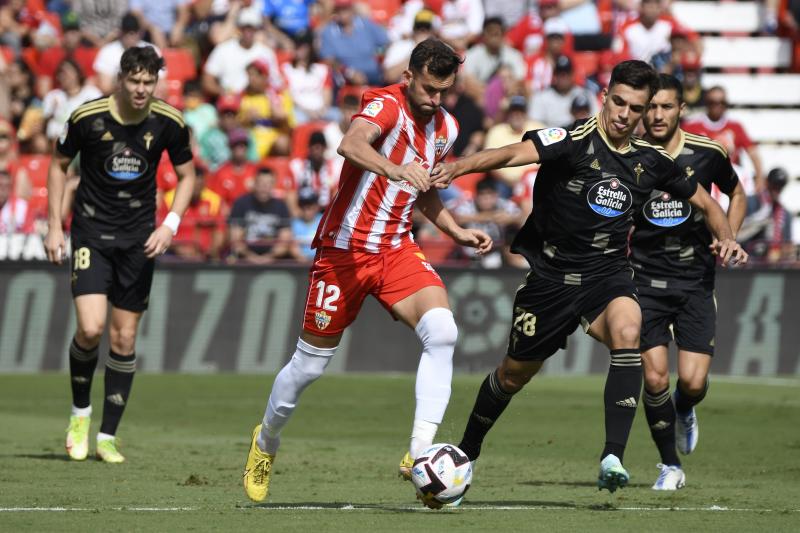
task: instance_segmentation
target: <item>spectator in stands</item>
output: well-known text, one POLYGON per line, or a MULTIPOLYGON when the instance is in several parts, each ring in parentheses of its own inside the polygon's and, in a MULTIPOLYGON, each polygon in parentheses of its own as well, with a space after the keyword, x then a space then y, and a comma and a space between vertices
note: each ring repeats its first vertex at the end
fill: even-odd
POLYGON ((484 20, 484 8, 482 0, 406 0, 399 11, 389 22, 388 33, 392 43, 407 38, 413 34, 414 19, 419 12, 424 9, 433 10, 436 14, 432 23, 435 31, 443 30, 447 33, 460 35, 460 37, 469 42, 476 40, 480 35, 484 20))
POLYGON ((0 45, 6 46, 12 49, 15 56, 19 56, 23 46, 23 41, 28 38, 30 27, 25 24, 23 20, 23 12, 26 7, 24 0, 9 0, 0 7, 0 45))
POLYGON ((536 93, 544 90, 551 86, 552 82, 554 67, 557 59, 565 54, 565 40, 568 29, 561 19, 557 17, 551 17, 543 24, 543 32, 545 36, 544 48, 540 53, 526 57, 526 87, 528 94, 532 96, 536 93))
MULTIPOLYGON (((221 197, 206 186, 207 169, 202 164, 195 164, 196 177, 189 205, 183 215, 178 232, 174 237, 170 249, 171 253, 182 258, 196 260, 219 259, 225 240, 225 220, 224 207, 221 197)), ((175 188, 165 193, 162 212, 165 217, 171 207, 175 194, 175 188)))
POLYGON ((533 97, 533 102, 529 113, 531 118, 548 126, 559 127, 568 127, 574 120, 571 113, 571 106, 574 99, 580 95, 584 96, 590 103, 590 114, 595 114, 598 110, 598 104, 592 93, 587 89, 576 84, 572 62, 567 56, 562 56, 557 59, 554 69, 553 85, 541 93, 533 97))
POLYGON ((344 158, 336 152, 343 138, 344 134, 348 129, 354 115, 358 113, 360 109, 360 97, 353 94, 346 94, 341 98, 340 107, 340 117, 338 121, 329 123, 323 130, 327 145, 326 158, 331 158, 337 160, 339 165, 343 164, 344 158))
POLYGON ((355 13, 352 0, 334 0, 334 13, 331 21, 321 29, 320 56, 348 83, 354 85, 381 85, 383 81, 383 73, 376 58, 389 43, 386 31, 374 22, 355 13))
POLYGON ((436 19, 436 15, 431 9, 421 9, 414 18, 413 29, 412 34, 407 38, 393 41, 386 51, 383 60, 383 66, 384 78, 387 83, 395 83, 400 81, 403 72, 408 68, 408 64, 413 48, 421 42, 431 37, 436 37, 433 26, 436 19))
POLYGON ((726 115, 728 104, 725 90, 720 85, 708 89, 705 95, 706 113, 698 117, 691 117, 683 126, 683 130, 696 134, 705 135, 722 144, 726 149, 734 165, 741 166, 741 152, 745 152, 751 161, 754 171, 752 188, 747 186, 746 177, 739 173, 746 191, 754 189, 758 192, 763 191, 765 186, 760 155, 757 146, 747 134, 742 124, 726 115))
POLYGON ((297 196, 300 191, 307 190, 314 192, 318 205, 323 208, 327 207, 338 185, 338 180, 341 169, 341 164, 338 160, 326 157, 327 143, 324 134, 320 131, 315 131, 310 135, 308 143, 308 153, 306 158, 293 158, 289 164, 293 183, 291 189, 294 193, 287 196, 287 203, 293 215, 298 216, 299 212, 297 196))
POLYGON ((292 62, 282 65, 284 75, 287 81, 288 90, 294 105, 295 123, 300 124, 321 120, 338 120, 338 110, 332 107, 333 99, 333 83, 331 70, 328 65, 319 61, 313 45, 313 35, 308 33, 298 37, 292 62))
POLYGON ((191 19, 190 0, 129 0, 130 11, 138 17, 141 24, 146 30, 150 38, 158 47, 165 48, 172 46, 180 46, 183 42, 185 30, 191 19))
POLYGON ((239 122, 251 131, 257 159, 262 159, 269 156, 284 156, 289 154, 290 149, 291 129, 294 125, 294 112, 290 95, 282 86, 276 87, 270 85, 270 66, 265 60, 257 59, 250 63, 246 68, 248 83, 240 97, 239 122))
POLYGON ((698 36, 693 32, 680 26, 670 15, 665 13, 665 7, 661 0, 641 0, 639 15, 622 25, 614 39, 613 48, 616 53, 624 55, 630 58, 654 63, 657 68, 670 60, 671 48, 670 39, 673 33, 685 34, 689 42, 695 47, 699 42, 698 36))
POLYGON ((8 171, 4 170, 0 170, 0 233, 30 233, 33 229, 33 223, 28 208, 28 204, 26 200, 16 197, 13 193, 13 182, 12 177, 8 171))
POLYGON ((297 201, 299 208, 299 213, 293 218, 292 222, 291 229, 297 249, 299 252, 297 259, 298 261, 310 263, 315 258, 316 250, 311 248, 311 245, 322 217, 317 195, 312 189, 307 188, 299 189, 297 201))
MULTIPOLYGON (((201 137, 199 142, 201 157, 214 170, 231 158, 231 153, 229 143, 229 136, 232 131, 241 128, 238 118, 239 106, 239 97, 232 95, 222 95, 217 101, 218 124, 209 130, 201 137)), ((255 150, 251 149, 247 151, 247 159, 256 160, 255 150)))
POLYGON ((577 35, 582 35, 599 34, 601 31, 600 19, 597 7, 594 0, 560 0, 561 16, 572 34, 577 35))
POLYGON ((684 101, 689 109, 697 108, 703 104, 705 96, 705 90, 701 83, 701 65, 699 55, 693 52, 689 52, 682 55, 680 59, 680 71, 678 76, 682 83, 683 87, 684 101))
POLYGON ((44 134, 44 123, 40 98, 36 97, 35 86, 35 74, 23 60, 19 59, 12 62, 9 66, 7 74, 7 81, 9 89, 10 111, 8 117, 16 129, 17 139, 21 144, 21 151, 25 153, 44 153, 48 151, 47 143, 44 134))
POLYGON ((258 171, 258 166, 248 159, 249 136, 245 129, 233 129, 228 134, 228 140, 230 151, 230 160, 221 165, 217 170, 209 187, 220 195, 228 206, 232 205, 236 199, 252 190, 253 182, 258 171))
MULTIPOLYGON (((508 105, 505 111, 505 120, 494 125, 487 131, 484 149, 498 148, 518 142, 527 131, 543 128, 545 125, 528 118, 527 100, 525 96, 515 95, 508 100, 508 105)), ((531 169, 534 165, 508 167, 493 171, 492 175, 502 183, 493 183, 494 189, 504 197, 510 197, 511 190, 520 179, 524 173, 531 169)))
MULTIPOLYGON (((441 3, 441 10, 440 10, 443 27, 447 27, 452 31, 456 26, 466 32, 465 38, 470 42, 475 41, 481 34, 485 18, 485 12, 482 0, 443 0, 441 3)), ((432 1, 430 5, 435 5, 432 1)))
MULTIPOLYGON (((514 29, 521 25, 529 24, 531 21, 525 20, 531 18, 540 21, 545 17, 540 17, 539 12, 543 10, 543 4, 549 0, 540 0, 536 2, 513 0, 494 0, 491 2, 485 2, 485 18, 500 17, 503 21, 506 27, 514 29)), ((509 33, 507 36, 508 41, 516 48, 522 52, 526 53, 523 47, 518 45, 509 33)))
MULTIPOLYGON (((97 76, 97 87, 105 94, 110 94, 115 89, 117 76, 119 72, 120 60, 125 50, 132 47, 154 46, 150 43, 143 40, 143 31, 138 17, 132 13, 127 13, 121 18, 119 39, 108 43, 100 49, 94 61, 93 68, 97 76)), ((155 50, 161 55, 160 49, 155 50)))
POLYGON ((276 56, 273 50, 264 44, 256 41, 256 33, 262 26, 262 21, 260 13, 250 10, 241 10, 237 22, 240 37, 226 40, 215 47, 209 56, 202 75, 203 88, 210 95, 215 97, 225 93, 234 94, 239 94, 245 89, 248 83, 247 66, 257 60, 261 60, 269 66, 270 85, 275 88, 281 88, 283 83, 276 56))
POLYGON ((485 125, 485 117, 483 109, 465 92, 463 80, 457 79, 455 84, 445 96, 443 105, 456 119, 460 125, 459 134, 452 148, 452 154, 459 157, 465 157, 472 154, 481 149, 484 144, 486 130, 485 125))
POLYGON ((482 42, 468 50, 462 72, 467 93, 478 102, 483 102, 487 83, 502 66, 507 66, 510 70, 513 79, 521 84, 525 77, 525 63, 522 55, 519 51, 504 43, 504 35, 505 29, 502 19, 495 17, 485 19, 482 37, 482 42))
MULTIPOLYGON (((41 51, 37 63, 37 93, 46 95, 53 87, 56 71, 64 59, 70 58, 77 61, 76 52, 82 45, 83 38, 80 28, 80 23, 74 11, 67 11, 61 18, 62 35, 60 45, 54 46, 41 51)), ((90 73, 84 71, 82 66, 83 75, 87 77, 90 73)))
POLYGON ((128 1, 90 0, 73 0, 72 7, 77 15, 80 22, 83 37, 90 41, 94 47, 100 47, 120 37, 119 30, 123 17, 128 12, 128 1))
POLYGON ((577 94, 573 100, 570 107, 570 113, 573 120, 574 121, 582 120, 590 118, 592 114, 592 110, 591 103, 594 98, 589 98, 584 94, 577 94))
MULTIPOLYGON (((506 36, 509 43, 526 56, 536 55, 541 52, 547 32, 543 25, 552 18, 560 18, 559 0, 539 0, 538 9, 533 8, 529 9, 527 14, 511 27, 506 36)), ((573 38, 565 24, 561 31, 564 36, 569 38, 570 44, 573 38)), ((556 56, 571 50, 571 43, 568 49, 558 53, 556 56)))
POLYGON ((316 0, 264 0, 263 16, 268 20, 269 28, 273 32, 281 32, 278 37, 279 42, 286 42, 290 43, 295 39, 303 34, 308 34, 310 31, 310 7, 314 4, 316 0))
POLYGON ((762 246, 764 254, 769 262, 779 262, 786 259, 791 259, 794 246, 792 240, 792 214, 781 203, 780 196, 789 179, 788 173, 782 168, 775 168, 770 171, 766 180, 766 190, 756 195, 748 197, 748 216, 743 230, 748 230, 753 233, 752 240, 756 242, 757 248, 762 246))
POLYGON ((184 100, 184 105, 183 114, 185 123, 191 128, 194 139, 203 139, 207 133, 216 127, 218 123, 218 116, 216 108, 206 101, 198 80, 190 80, 185 83, 183 92, 184 100))
POLYGON ((59 88, 53 89, 45 95, 43 102, 43 112, 44 118, 47 122, 46 129, 46 135, 52 142, 61 134, 69 117, 76 108, 86 102, 102 96, 102 92, 96 87, 88 83, 77 62, 71 59, 65 59, 59 66, 56 72, 56 78, 59 88))
POLYGON ((483 256, 476 255, 473 249, 462 248, 463 254, 471 258, 485 268, 499 268, 503 263, 503 257, 508 254, 513 233, 521 226, 520 209, 511 201, 503 198, 499 195, 497 182, 490 177, 483 179, 476 184, 476 192, 474 200, 461 201, 455 207, 451 207, 454 218, 459 225, 463 227, 483 230, 492 237, 494 244, 493 251, 483 256))
POLYGON ((275 178, 270 168, 261 167, 254 181, 253 191, 238 198, 235 202, 231 211, 229 222, 231 250, 235 257, 250 263, 265 265, 291 254, 293 242, 291 228, 291 218, 288 208, 283 200, 273 197, 275 178))

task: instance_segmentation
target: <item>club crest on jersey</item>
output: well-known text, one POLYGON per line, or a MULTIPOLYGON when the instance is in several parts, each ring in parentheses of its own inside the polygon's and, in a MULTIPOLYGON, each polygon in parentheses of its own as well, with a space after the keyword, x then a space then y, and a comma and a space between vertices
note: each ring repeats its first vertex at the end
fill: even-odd
POLYGON ((324 330, 330 325, 332 318, 328 313, 323 310, 315 312, 315 321, 316 325, 319 330, 324 330))
POLYGON ((561 141, 566 138, 567 132, 564 128, 548 128, 537 131, 537 133, 541 141, 543 146, 547 146, 561 141))
POLYGON ((138 178, 144 174, 148 168, 148 164, 145 158, 141 156, 128 147, 124 147, 109 157, 105 163, 105 171, 112 177, 119 180, 130 181, 138 178))
POLYGON ((383 100, 373 100, 366 105, 363 110, 361 114, 371 117, 376 117, 380 112, 383 108, 383 100))
POLYGON ((587 201, 591 209, 596 213, 602 216, 610 218, 614 218, 622 215, 629 210, 632 204, 632 195, 629 189, 617 178, 613 178, 601 181, 592 186, 587 195, 587 201))
POLYGON ((439 136, 435 138, 434 144, 435 150, 435 154, 437 157, 441 156, 447 144, 447 138, 443 136, 439 136))
POLYGON ((674 199, 668 192, 664 192, 647 201, 643 207, 643 216, 652 224, 661 227, 674 227, 679 225, 688 220, 692 212, 691 204, 681 199, 674 199))

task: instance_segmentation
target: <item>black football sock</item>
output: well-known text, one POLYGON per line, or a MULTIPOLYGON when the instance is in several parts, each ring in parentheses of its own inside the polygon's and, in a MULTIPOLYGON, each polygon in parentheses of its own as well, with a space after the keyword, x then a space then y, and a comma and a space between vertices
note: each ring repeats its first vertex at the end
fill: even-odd
POLYGON ((696 405, 704 399, 707 393, 709 386, 709 381, 706 379, 705 385, 701 393, 696 396, 692 396, 685 392, 684 384, 679 380, 678 380, 674 394, 674 398, 675 408, 678 413, 687 413, 696 405))
POLYGON ((645 386, 643 397, 645 413, 652 437, 658 449, 663 464, 668 465, 681 466, 676 450, 675 423, 676 416, 675 409, 671 400, 668 387, 659 393, 651 394, 645 386))
POLYGON ((105 380, 105 393, 104 408, 100 432, 109 435, 115 435, 118 426, 126 405, 130 392, 135 371, 135 354, 126 357, 109 350, 109 357, 106 363, 105 380))
POLYGON ((642 374, 641 357, 638 349, 625 349, 611 350, 611 361, 604 391, 606 440, 601 459, 610 454, 615 454, 622 462, 625 448, 634 419, 642 385, 642 374))
POLYGON ((458 447, 473 461, 478 458, 484 438, 509 403, 513 395, 503 390, 497 376, 497 368, 485 378, 480 388, 472 411, 469 417, 462 440, 458 447))
POLYGON ((98 346, 88 349, 79 346, 73 337, 69 350, 69 361, 73 406, 79 408, 86 408, 90 406, 90 398, 91 386, 98 359, 98 346))

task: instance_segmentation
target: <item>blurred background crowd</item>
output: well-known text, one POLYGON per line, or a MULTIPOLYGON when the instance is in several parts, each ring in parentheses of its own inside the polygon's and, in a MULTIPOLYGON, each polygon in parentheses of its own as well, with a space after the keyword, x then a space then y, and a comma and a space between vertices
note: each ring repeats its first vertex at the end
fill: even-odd
MULTIPOLYGON (((715 138, 727 148, 748 194, 748 216, 740 236, 759 263, 799 266, 797 214, 800 209, 800 136, 796 132, 800 97, 800 0, 771 0, 767 2, 670 2, 663 0, 154 0, 0 0, 0 234, 43 232, 46 221, 46 176, 53 145, 71 112, 82 103, 114 91, 120 56, 128 47, 153 44, 167 61, 156 94, 182 111, 192 136, 199 176, 193 198, 168 256, 176 260, 266 264, 278 261, 311 262, 310 244, 322 211, 335 193, 342 159, 335 151, 367 88, 399 82, 415 44, 433 35, 446 41, 466 58, 455 86, 443 105, 460 121, 461 134, 450 156, 456 157, 518 141, 526 130, 547 126, 565 126, 596 113, 613 65, 628 57, 644 60, 682 80, 689 109, 683 128, 715 138), (754 52, 752 61, 736 50, 744 38, 748 50, 778 42, 778 48, 754 52), (751 25, 729 14, 745 5, 756 14, 751 25)), ((508 252, 510 237, 529 214, 536 166, 465 176, 440 194, 461 224, 486 230, 497 243, 497 252, 478 258, 452 244, 422 219, 416 221, 415 235, 432 263, 526 266, 523 259, 508 252)), ((177 178, 166 157, 158 168, 158 205, 162 217, 170 207, 177 178)), ((81 177, 73 164, 68 188, 74 191, 81 177)))

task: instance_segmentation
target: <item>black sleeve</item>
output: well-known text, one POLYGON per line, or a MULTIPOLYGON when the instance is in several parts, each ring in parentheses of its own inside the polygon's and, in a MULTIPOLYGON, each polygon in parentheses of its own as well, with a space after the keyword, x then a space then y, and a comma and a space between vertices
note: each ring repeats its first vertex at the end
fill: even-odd
POLYGON ((540 158, 540 163, 569 158, 572 152, 573 144, 572 138, 566 129, 552 127, 542 129, 529 131, 525 133, 522 140, 528 140, 534 143, 540 158))
POLYGON ((286 228, 291 226, 291 215, 289 211, 288 207, 285 201, 281 200, 277 206, 277 210, 280 217, 280 220, 277 227, 280 229, 286 228))
POLYGON ((234 202, 230 212, 228 221, 230 225, 232 225, 244 227, 244 220, 247 209, 246 203, 247 201, 245 197, 238 197, 234 202))
POLYGON ((715 153, 715 160, 713 182, 721 191, 727 195, 730 195, 736 187, 739 182, 738 177, 731 163, 730 158, 718 153, 715 153))
POLYGON ((82 125, 85 121, 81 120, 76 122, 73 121, 72 115, 65 124, 63 129, 59 137, 56 142, 56 150, 61 154, 67 157, 74 158, 80 152, 84 136, 81 131, 82 125))
POLYGON ((659 176, 663 177, 662 181, 658 184, 657 188, 664 191, 668 192, 674 196, 681 198, 689 198, 693 196, 697 188, 697 183, 696 178, 687 176, 683 170, 671 159, 661 155, 657 154, 660 163, 659 170, 659 176))
POLYGON ((173 166, 177 166, 192 160, 193 156, 191 150, 189 129, 186 125, 181 126, 175 122, 173 128, 173 132, 167 147, 168 153, 173 166))

